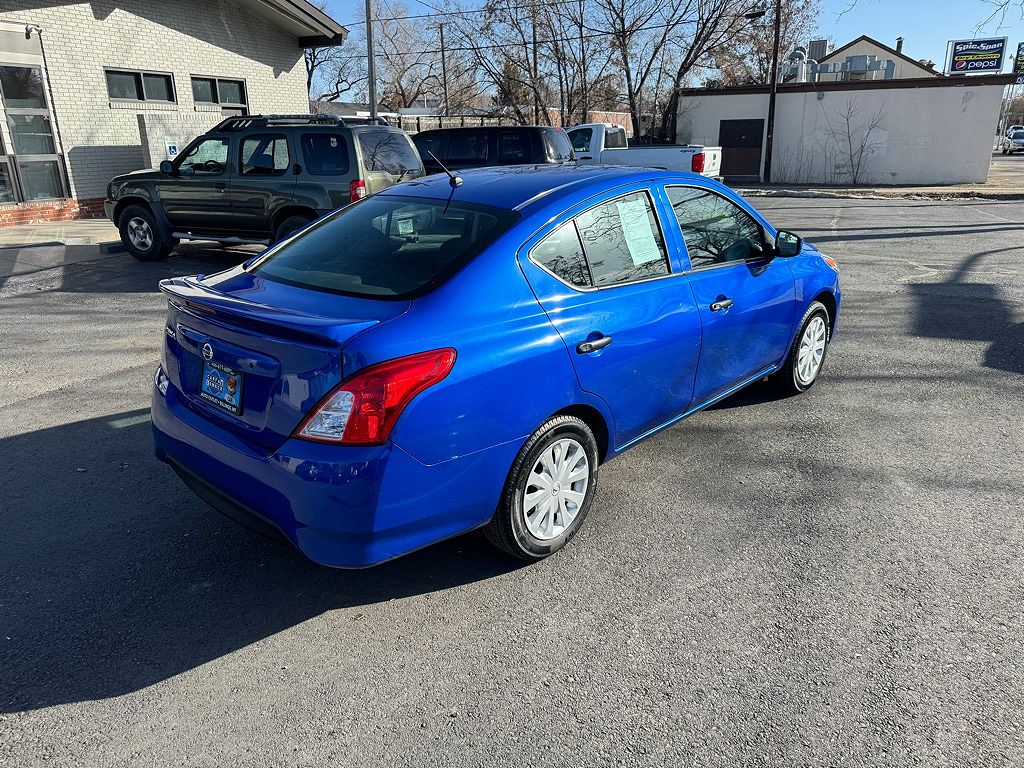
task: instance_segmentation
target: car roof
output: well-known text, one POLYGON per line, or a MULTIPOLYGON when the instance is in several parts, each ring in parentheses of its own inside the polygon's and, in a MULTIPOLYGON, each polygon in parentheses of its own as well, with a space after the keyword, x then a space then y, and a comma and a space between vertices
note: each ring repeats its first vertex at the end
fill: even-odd
POLYGON ((533 131, 557 131, 562 129, 549 126, 488 125, 480 126, 467 125, 461 126, 444 127, 425 129, 413 135, 475 131, 473 132, 485 131, 491 132, 498 131, 520 131, 524 130, 533 131))
POLYGON ((604 190, 641 180, 664 181, 706 181, 705 177, 696 174, 623 166, 585 166, 550 164, 475 168, 459 171, 456 175, 462 179, 462 184, 453 191, 448 178, 443 172, 396 185, 376 194, 383 195, 398 195, 451 200, 514 210, 523 210, 534 204, 549 203, 585 191, 595 194, 604 190))

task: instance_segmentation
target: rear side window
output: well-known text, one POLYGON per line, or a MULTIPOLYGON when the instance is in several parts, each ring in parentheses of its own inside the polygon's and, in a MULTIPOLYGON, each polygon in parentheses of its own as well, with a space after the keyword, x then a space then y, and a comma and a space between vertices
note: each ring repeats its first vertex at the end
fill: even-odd
POLYGON ((348 173, 350 165, 348 149, 344 137, 336 133, 324 133, 309 132, 301 134, 300 142, 304 165, 307 172, 314 175, 343 175, 348 173))
POLYGON ((499 133, 498 140, 499 163, 510 164, 519 164, 531 162, 531 147, 530 137, 525 131, 504 131, 499 133))
POLYGON ((439 160, 443 161, 445 157, 446 136, 442 134, 435 134, 425 133, 414 136, 413 141, 420 155, 424 162, 432 162, 431 154, 439 160))
POLYGON ((559 129, 553 128, 542 128, 541 133, 545 148, 547 159, 551 162, 567 162, 573 158, 573 146, 565 132, 559 129))
POLYGON ((643 192, 635 192, 601 204, 579 215, 576 220, 595 286, 605 286, 668 274, 670 270, 664 244, 649 196, 643 192))
POLYGON ((748 260, 764 258, 764 244, 761 227, 746 211, 730 201, 709 191, 696 188, 671 186, 665 189, 682 232, 691 267, 698 268, 748 260))
POLYGON ((560 226, 533 249, 530 254, 533 260, 566 282, 579 287, 588 287, 591 283, 590 273, 574 221, 569 221, 560 226))
POLYGON ((605 130, 605 148, 610 149, 620 149, 627 148, 627 139, 624 129, 618 127, 605 130))
POLYGON ((363 164, 367 171, 387 173, 392 176, 402 176, 422 168, 422 164, 419 156, 405 133, 394 131, 362 131, 357 134, 363 164))
POLYGON ((487 160, 488 138, 487 133, 482 131, 463 131, 459 130, 452 133, 449 139, 449 144, 446 158, 454 163, 466 163, 483 162, 487 160))
POLYGON ((312 289, 365 297, 388 299, 411 298, 423 294, 440 284, 485 249, 518 219, 518 214, 512 211, 449 201, 378 194, 335 212, 279 247, 272 249, 249 269, 264 278, 312 289))
POLYGON ((240 171, 242 175, 283 175, 289 169, 290 159, 287 138, 281 134, 258 134, 245 137, 241 143, 240 171))

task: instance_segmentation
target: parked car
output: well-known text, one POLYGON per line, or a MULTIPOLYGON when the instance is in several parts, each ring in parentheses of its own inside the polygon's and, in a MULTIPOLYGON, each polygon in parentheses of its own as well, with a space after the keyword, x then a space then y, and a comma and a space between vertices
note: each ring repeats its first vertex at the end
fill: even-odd
POLYGON ((350 125, 334 115, 271 115, 230 117, 189 144, 173 161, 163 161, 159 169, 139 171, 115 177, 109 184, 104 207, 106 216, 119 227, 121 238, 130 254, 143 262, 164 259, 181 239, 215 240, 225 244, 277 242, 282 241, 326 213, 400 181, 423 176, 423 166, 406 132, 380 124, 350 125))
POLYGON ((563 129, 544 126, 479 126, 426 130, 413 135, 413 140, 428 174, 443 172, 441 164, 451 170, 462 170, 475 167, 506 165, 539 164, 561 164, 570 162, 574 159, 571 145, 563 129))
POLYGON ((1002 136, 1009 137, 1014 133, 1018 131, 1024 131, 1024 125, 1011 125, 1006 128, 1002 136))
POLYGON ((721 161, 721 148, 690 145, 644 146, 630 146, 624 127, 608 123, 596 123, 577 126, 567 131, 580 165, 621 165, 656 168, 691 172, 714 178, 720 177, 721 161))
POLYGON ((525 561, 545 557, 568 543, 588 515, 601 465, 653 434, 769 375, 783 393, 801 393, 816 384, 836 322, 841 299, 836 263, 796 235, 777 230, 744 200, 723 185, 698 175, 627 168, 579 168, 571 165, 472 170, 451 179, 440 175, 400 184, 336 212, 252 260, 216 275, 167 279, 159 284, 168 300, 162 359, 155 372, 152 407, 156 455, 212 506, 255 527, 278 533, 319 564, 352 567, 371 565, 472 529, 482 528, 494 544, 525 561))
POLYGON ((1003 154, 1012 154, 1016 151, 1024 150, 1024 128, 1009 134, 1001 139, 1000 144, 1000 149, 1003 154))

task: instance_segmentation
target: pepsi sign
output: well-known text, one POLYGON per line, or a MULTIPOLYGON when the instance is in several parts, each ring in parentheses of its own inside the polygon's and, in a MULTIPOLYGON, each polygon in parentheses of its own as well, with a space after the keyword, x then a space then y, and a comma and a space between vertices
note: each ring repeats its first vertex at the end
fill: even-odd
POLYGON ((947 74, 998 73, 1002 71, 1004 58, 1007 45, 1007 38, 998 38, 950 41, 951 51, 947 69, 947 74))

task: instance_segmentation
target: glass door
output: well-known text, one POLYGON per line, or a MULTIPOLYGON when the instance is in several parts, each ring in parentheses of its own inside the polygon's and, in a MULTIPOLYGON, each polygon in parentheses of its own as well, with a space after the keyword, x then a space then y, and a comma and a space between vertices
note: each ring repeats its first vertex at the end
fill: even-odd
POLYGON ((8 182, 13 165, 18 181, 21 201, 49 200, 68 197, 61 160, 45 92, 45 83, 41 67, 36 66, 1 64, 0 69, 0 91, 13 146, 7 157, 6 168, 0 164, 0 178, 7 170, 8 182))

